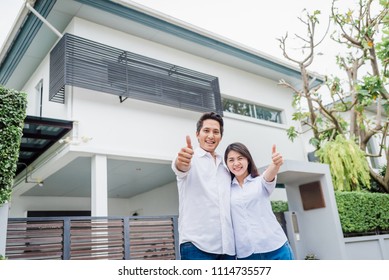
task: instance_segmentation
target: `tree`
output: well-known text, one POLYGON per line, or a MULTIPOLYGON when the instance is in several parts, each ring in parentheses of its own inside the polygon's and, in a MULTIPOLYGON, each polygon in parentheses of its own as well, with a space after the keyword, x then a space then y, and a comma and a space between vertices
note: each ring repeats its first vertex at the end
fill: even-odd
MULTIPOLYGON (((388 0, 375 1, 371 0, 359 0, 357 6, 342 12, 337 7, 337 0, 333 0, 331 7, 331 19, 334 24, 334 31, 330 37, 341 46, 345 46, 347 51, 337 56, 336 61, 341 70, 345 72, 347 79, 336 77, 326 77, 326 92, 333 101, 329 104, 324 103, 324 91, 320 86, 310 89, 308 68, 314 60, 316 48, 328 34, 327 31, 319 41, 315 37, 316 28, 319 21, 320 11, 316 11, 312 14, 306 12, 306 19, 299 18, 306 27, 307 32, 306 36, 296 36, 302 42, 301 49, 305 51, 301 59, 292 58, 287 51, 288 34, 279 39, 281 49, 285 58, 299 66, 301 71, 302 83, 302 88, 298 89, 285 81, 281 80, 279 84, 292 90, 294 94, 294 104, 296 111, 293 118, 300 121, 311 129, 313 137, 309 141, 319 152, 324 146, 333 141, 340 135, 355 142, 365 155, 365 160, 369 162, 370 158, 384 156, 386 160, 383 172, 378 172, 369 165, 369 174, 382 191, 389 193, 389 174, 388 131, 389 95, 387 90, 389 74, 388 66, 389 60, 389 7, 388 0), (380 142, 378 153, 374 154, 368 151, 368 144, 375 136, 380 142), (373 108, 374 115, 367 113, 373 108)), ((291 140, 295 139, 300 133, 294 126, 288 129, 288 135, 291 140)))

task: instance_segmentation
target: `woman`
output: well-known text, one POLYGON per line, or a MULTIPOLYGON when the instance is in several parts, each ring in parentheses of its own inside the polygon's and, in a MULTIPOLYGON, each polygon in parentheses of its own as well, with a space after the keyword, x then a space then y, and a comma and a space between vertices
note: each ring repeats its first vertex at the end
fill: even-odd
POLYGON ((241 143, 232 143, 227 148, 225 152, 224 159, 231 174, 231 213, 235 239, 235 243, 237 258, 243 260, 290 260, 294 259, 292 250, 285 234, 281 226, 277 220, 272 210, 270 199, 271 194, 275 188, 276 182, 276 176, 283 161, 282 155, 276 152, 276 148, 273 144, 272 151, 272 162, 263 175, 259 175, 251 155, 246 146, 241 143))

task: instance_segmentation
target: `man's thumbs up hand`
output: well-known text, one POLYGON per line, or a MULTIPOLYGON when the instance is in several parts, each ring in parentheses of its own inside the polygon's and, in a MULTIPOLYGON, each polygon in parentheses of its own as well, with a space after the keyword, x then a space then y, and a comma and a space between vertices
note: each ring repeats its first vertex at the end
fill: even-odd
POLYGON ((185 172, 189 170, 192 157, 193 157, 193 149, 190 136, 186 136, 186 147, 181 148, 181 149, 178 154, 176 161, 176 165, 177 169, 183 172, 185 172))
POLYGON ((191 142, 191 139, 189 135, 187 135, 186 138, 187 148, 194 150, 193 149, 191 142))

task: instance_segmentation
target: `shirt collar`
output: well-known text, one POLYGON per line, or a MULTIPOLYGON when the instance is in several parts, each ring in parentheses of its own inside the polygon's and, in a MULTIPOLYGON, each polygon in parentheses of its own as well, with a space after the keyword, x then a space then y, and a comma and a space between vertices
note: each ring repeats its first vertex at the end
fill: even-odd
MULTIPOLYGON (((204 157, 207 156, 212 158, 212 155, 211 154, 200 147, 198 147, 196 148, 200 157, 204 157)), ((219 155, 215 150, 216 159, 216 163, 217 165, 221 163, 223 163, 223 159, 222 159, 221 155, 219 155)))
MULTIPOLYGON (((252 177, 250 173, 244 180, 244 184, 248 181, 253 181, 255 178, 252 177)), ((232 184, 235 184, 239 185, 239 184, 236 177, 234 177, 232 181, 232 184)))
MULTIPOLYGON (((199 155, 202 156, 204 156, 208 154, 211 156, 212 156, 211 154, 200 147, 198 147, 197 150, 199 151, 199 155)), ((217 154, 215 150, 215 152, 216 158, 220 159, 221 157, 218 153, 217 154)))

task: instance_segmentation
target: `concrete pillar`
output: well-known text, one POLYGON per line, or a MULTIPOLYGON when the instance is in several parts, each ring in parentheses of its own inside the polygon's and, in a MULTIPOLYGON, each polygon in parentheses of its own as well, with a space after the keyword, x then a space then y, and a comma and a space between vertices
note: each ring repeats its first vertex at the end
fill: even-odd
POLYGON ((91 164, 91 216, 108 216, 108 201, 107 178, 107 157, 104 155, 96 155, 92 157, 91 164))

